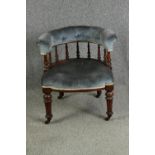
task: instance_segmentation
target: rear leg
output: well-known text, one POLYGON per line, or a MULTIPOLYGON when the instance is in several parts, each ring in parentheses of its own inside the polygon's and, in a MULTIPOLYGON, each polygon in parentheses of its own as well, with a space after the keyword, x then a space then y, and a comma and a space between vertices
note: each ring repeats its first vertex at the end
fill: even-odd
POLYGON ((59 94, 58 99, 60 99, 64 96, 64 92, 61 92, 60 90, 59 94))
POLYGON ((97 90, 97 93, 95 97, 98 98, 99 98, 102 92, 101 90, 97 90))

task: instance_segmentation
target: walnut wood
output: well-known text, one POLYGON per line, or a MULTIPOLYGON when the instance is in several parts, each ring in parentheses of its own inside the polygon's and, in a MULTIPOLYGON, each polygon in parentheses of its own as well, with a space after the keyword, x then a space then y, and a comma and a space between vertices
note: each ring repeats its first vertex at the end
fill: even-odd
POLYGON ((50 51, 48 55, 49 59, 49 63, 51 64, 52 63, 51 58, 51 53, 50 51))
POLYGON ((44 99, 46 111, 46 116, 47 120, 44 122, 47 124, 50 122, 53 116, 52 113, 52 98, 50 93, 52 92, 50 91, 58 91, 59 93, 60 98, 62 98, 64 94, 64 92, 84 92, 97 91, 97 94, 101 95, 101 91, 105 89, 106 90, 106 94, 104 95, 106 95, 107 107, 107 118, 106 116, 105 120, 109 120, 111 117, 113 113, 112 111, 112 107, 113 93, 113 85, 109 85, 111 86, 107 86, 104 88, 96 89, 98 88, 94 89, 89 89, 73 90, 56 90, 49 88, 44 88, 42 89, 44 94, 44 99))
POLYGON ((64 60, 59 60, 58 62, 52 63, 52 67, 54 67, 58 65, 58 64, 62 64, 66 63, 66 59, 64 60))
POLYGON ((49 65, 49 69, 52 68, 52 57, 51 53, 52 52, 48 53, 48 59, 49 65))
POLYGON ((107 64, 107 51, 108 50, 104 49, 104 63, 107 64))
POLYGON ((55 59, 57 63, 59 60, 58 53, 57 46, 55 46, 55 59))
POLYGON ((48 70, 50 66, 49 62, 48 55, 44 55, 43 57, 44 65, 44 70, 43 68, 44 72, 48 72, 46 71, 48 70))
POLYGON ((94 97, 99 98, 102 92, 101 90, 97 90, 97 95, 94 97))
POLYGON ((79 44, 79 42, 77 42, 77 59, 81 58, 80 57, 79 44))
MULTIPOLYGON (((64 93, 77 92, 86 92, 95 91, 97 92, 96 97, 100 97, 101 94, 104 89, 106 90, 106 94, 107 108, 107 115, 106 120, 109 120, 111 117, 113 113, 112 109, 113 93, 113 85, 109 86, 107 86, 102 88, 84 89, 74 89, 62 90, 64 89, 58 90, 53 88, 47 87, 49 88, 42 88, 44 95, 44 100, 46 112, 46 119, 45 123, 47 124, 50 123, 51 120, 53 116, 52 113, 52 99, 51 92, 54 91, 59 92, 59 94, 58 98, 61 99, 64 95, 64 93)), ((65 60, 59 60, 57 46, 55 46, 55 58, 56 62, 54 63, 51 62, 51 53, 47 53, 49 54, 43 56, 44 62, 44 72, 45 72, 52 67, 54 67, 59 64, 63 64, 67 61, 69 60, 68 44, 66 42, 65 47, 65 51, 66 57, 65 55, 65 60)), ((111 60, 110 51, 109 51, 106 49, 104 49, 104 63, 111 68, 111 60)), ((100 49, 100 45, 98 45, 98 57, 96 61, 101 62, 101 56, 100 49)), ((79 42, 75 42, 77 43, 77 51, 76 56, 77 54, 77 59, 80 59, 80 53, 79 46, 79 42)), ((88 42, 88 51, 87 56, 88 54, 88 59, 91 59, 90 42, 88 42)))
POLYGON ((111 54, 109 50, 107 53, 107 65, 111 68, 112 68, 111 63, 111 54))
POLYGON ((66 42, 65 46, 66 58, 66 60, 69 60, 69 56, 68 49, 68 44, 66 42))
POLYGON ((52 100, 51 89, 47 88, 43 88, 42 90, 44 94, 43 98, 44 96, 44 101, 46 112, 46 119, 45 124, 49 124, 53 116, 52 113, 52 100))
POLYGON ((111 52, 106 49, 104 49, 104 63, 112 69, 111 60, 111 52))
POLYGON ((100 47, 100 45, 98 45, 98 59, 99 63, 101 60, 100 47))
POLYGON ((88 59, 92 58, 91 57, 90 48, 90 43, 88 41, 88 59))
POLYGON ((64 96, 64 92, 60 91, 59 94, 58 99, 60 99, 64 96))
POLYGON ((111 117, 113 113, 112 109, 113 95, 113 90, 114 86, 112 85, 110 86, 106 86, 105 88, 106 92, 105 96, 106 94, 107 108, 107 117, 104 119, 108 121, 111 117))

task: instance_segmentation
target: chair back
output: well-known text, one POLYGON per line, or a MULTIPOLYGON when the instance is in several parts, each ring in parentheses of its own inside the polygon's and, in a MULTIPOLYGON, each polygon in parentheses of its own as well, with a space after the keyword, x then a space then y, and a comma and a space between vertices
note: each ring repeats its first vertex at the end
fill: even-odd
POLYGON ((44 60, 51 61, 51 53, 55 52, 55 60, 57 64, 59 61, 58 46, 64 44, 65 44, 65 60, 69 60, 69 52, 68 47, 70 43, 76 43, 76 58, 79 59, 81 58, 80 53, 79 43, 82 42, 86 42, 87 44, 87 58, 90 59, 91 59, 91 55, 90 44, 93 43, 97 44, 97 55, 98 61, 101 61, 101 46, 103 46, 104 50, 104 60, 106 63, 111 60, 108 55, 113 49, 113 44, 116 39, 117 39, 116 35, 113 31, 105 29, 99 27, 89 26, 69 26, 71 27, 67 27, 58 29, 44 33, 40 36, 37 43, 38 43, 40 50, 40 54, 43 55, 44 55, 44 60))

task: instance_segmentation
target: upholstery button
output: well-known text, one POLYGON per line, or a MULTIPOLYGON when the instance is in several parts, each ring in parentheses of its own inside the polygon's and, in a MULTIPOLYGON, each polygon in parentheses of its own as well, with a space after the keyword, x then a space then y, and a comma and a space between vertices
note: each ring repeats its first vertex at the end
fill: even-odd
POLYGON ((80 34, 79 33, 75 35, 76 38, 80 37, 80 34))
POLYGON ((63 36, 62 39, 63 41, 67 38, 63 36))

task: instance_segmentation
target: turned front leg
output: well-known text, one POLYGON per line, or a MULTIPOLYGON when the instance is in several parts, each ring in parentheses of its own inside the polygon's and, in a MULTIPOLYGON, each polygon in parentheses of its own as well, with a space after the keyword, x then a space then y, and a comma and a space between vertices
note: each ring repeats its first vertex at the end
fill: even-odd
POLYGON ((110 86, 106 86, 105 88, 106 92, 105 96, 106 95, 107 109, 107 116, 105 120, 109 120, 111 117, 113 113, 112 107, 113 101, 113 90, 114 86, 112 85, 110 86))
POLYGON ((46 119, 45 124, 49 124, 53 116, 52 113, 52 100, 51 89, 47 88, 43 88, 42 91, 43 89, 44 96, 43 94, 45 107, 46 113, 46 117, 45 115, 46 119))

